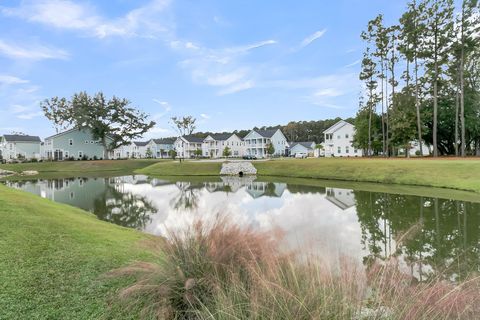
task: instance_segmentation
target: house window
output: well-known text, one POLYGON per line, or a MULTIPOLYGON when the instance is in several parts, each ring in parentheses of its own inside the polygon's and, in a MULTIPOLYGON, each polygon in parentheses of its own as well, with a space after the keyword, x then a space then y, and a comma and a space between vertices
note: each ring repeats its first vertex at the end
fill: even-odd
POLYGON ((74 192, 70 192, 70 199, 73 199, 74 197, 74 192))
POLYGON ((82 151, 78 151, 78 157, 81 158, 83 157, 83 152, 82 151))
POLYGON ((354 153, 357 153, 359 151, 356 149, 354 149, 354 153))
POLYGON ((349 138, 349 134, 347 134, 349 133, 345 134, 345 138, 348 139, 349 138))
POLYGON ((92 140, 92 141, 89 142, 92 144, 96 143, 92 140))
POLYGON ((89 143, 88 140, 85 140, 85 144, 88 144, 89 143))
POLYGON ((345 151, 348 155, 349 151, 349 146, 346 146, 345 149, 345 151))
POLYGON ((339 145, 337 152, 338 150, 338 153, 341 153, 341 147, 339 145))
POLYGON ((69 152, 67 151, 65 151, 65 158, 69 158, 69 152))
POLYGON ((338 134, 337 139, 341 139, 341 136, 339 135, 338 134))
POLYGON ((72 146, 73 146, 73 139, 69 139, 69 145, 72 146))

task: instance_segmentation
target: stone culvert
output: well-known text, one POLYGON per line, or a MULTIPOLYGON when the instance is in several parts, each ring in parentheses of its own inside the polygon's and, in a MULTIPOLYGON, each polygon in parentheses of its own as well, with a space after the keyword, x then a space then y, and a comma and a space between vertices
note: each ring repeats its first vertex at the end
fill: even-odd
POLYGON ((240 176, 249 175, 255 175, 257 174, 257 170, 253 165, 251 162, 225 162, 222 166, 220 173, 220 175, 240 176))

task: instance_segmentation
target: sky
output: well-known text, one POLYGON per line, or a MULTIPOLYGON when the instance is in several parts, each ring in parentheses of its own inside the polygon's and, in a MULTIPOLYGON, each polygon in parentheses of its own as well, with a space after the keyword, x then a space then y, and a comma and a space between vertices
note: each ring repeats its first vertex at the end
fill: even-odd
POLYGON ((54 127, 43 115, 39 107, 40 101, 55 96, 70 98, 75 92, 86 91, 91 94, 101 91, 110 97, 114 95, 129 99, 133 106, 149 114, 157 124, 144 138, 172 136, 175 132, 170 122, 172 116, 192 115, 197 118, 197 130, 220 132, 270 125, 285 124, 290 121, 311 120, 355 116, 361 87, 358 77, 363 46, 359 36, 369 20, 382 12, 388 24, 395 22, 406 6, 406 1, 396 0, 279 1, 231 0, 227 1, 199 0, 30 0, 18 1, 0 0, 0 134, 18 132, 45 137, 54 133, 54 127))

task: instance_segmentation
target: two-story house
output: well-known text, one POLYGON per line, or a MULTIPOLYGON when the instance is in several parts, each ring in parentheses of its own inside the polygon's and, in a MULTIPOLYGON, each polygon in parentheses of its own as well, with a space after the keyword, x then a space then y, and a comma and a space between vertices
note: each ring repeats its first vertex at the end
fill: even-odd
MULTIPOLYGON (((95 139, 90 129, 86 128, 74 128, 49 137, 45 138, 43 149, 43 158, 52 160, 79 159, 105 159, 112 156, 114 152, 109 152, 107 147, 103 145, 99 139, 95 139)), ((106 143, 111 143, 111 139, 108 137, 106 143)))
POLYGON ((183 158, 192 158, 196 157, 196 151, 199 150, 203 153, 203 144, 204 138, 200 138, 192 135, 182 136, 177 138, 174 143, 174 147, 178 157, 183 158))
POLYGON ((175 139, 171 138, 162 138, 160 139, 152 139, 148 142, 147 146, 147 150, 150 149, 153 158, 166 158, 170 157, 169 152, 174 149, 174 145, 175 139))
POLYGON ((355 126, 343 120, 341 120, 323 132, 325 141, 324 146, 325 157, 359 157, 363 156, 362 150, 356 149, 353 145, 353 139, 355 132, 355 126))
POLYGON ((40 158, 41 155, 40 150, 41 139, 37 136, 21 135, 15 134, 10 135, 6 135, 0 136, 0 155, 2 159, 8 160, 12 160, 21 158, 26 159, 40 158))
POLYGON ((282 156, 286 155, 289 146, 287 140, 285 136, 280 129, 258 130, 254 129, 247 134, 244 139, 245 145, 245 149, 246 155, 251 156, 262 158, 269 156, 268 149, 270 144, 273 146, 274 150, 273 156, 282 156))
POLYGON ((243 140, 234 133, 228 133, 224 134, 212 134, 206 137, 203 141, 202 148, 203 146, 203 156, 213 158, 218 158, 223 156, 225 148, 229 148, 231 157, 243 157, 245 150, 245 144, 243 140))

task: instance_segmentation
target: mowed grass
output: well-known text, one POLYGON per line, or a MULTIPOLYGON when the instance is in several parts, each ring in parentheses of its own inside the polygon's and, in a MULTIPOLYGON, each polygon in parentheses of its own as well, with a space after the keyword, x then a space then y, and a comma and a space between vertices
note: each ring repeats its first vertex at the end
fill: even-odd
POLYGON ((138 243, 150 236, 98 220, 92 215, 79 209, 49 201, 27 193, 0 186, 0 319, 64 319, 135 318, 135 311, 128 315, 122 312, 120 307, 115 307, 115 292, 130 281, 126 279, 121 281, 108 279, 103 275, 113 268, 118 268, 139 259, 149 259, 150 254, 138 243))
POLYGON ((222 162, 212 161, 198 161, 183 161, 181 162, 177 161, 161 162, 136 171, 137 173, 154 176, 218 176, 220 172, 222 166, 222 162))
POLYGON ((0 164, 0 169, 14 171, 18 173, 28 170, 34 170, 40 173, 39 177, 46 178, 60 176, 77 176, 80 174, 94 175, 105 174, 132 174, 135 170, 140 169, 161 161, 167 161, 169 160, 145 159, 131 159, 127 160, 108 160, 86 161, 70 161, 48 162, 29 163, 7 164, 0 164))
MULTIPOLYGON (((280 159, 269 161, 254 161, 253 165, 257 168, 259 176, 336 180, 424 186, 447 188, 470 191, 480 192, 480 160, 474 159, 388 159, 355 158, 322 158, 318 159, 280 159)), ((174 162, 159 163, 137 171, 144 174, 158 176, 212 176, 219 175, 221 163, 215 162, 199 162, 187 161, 182 163, 174 162)))

